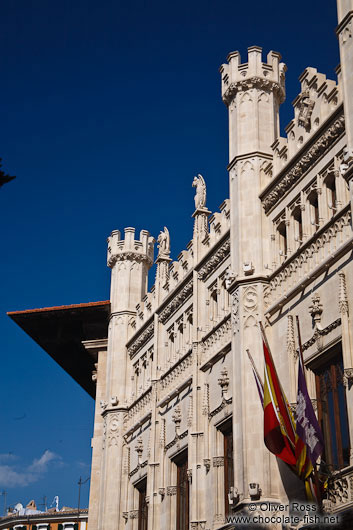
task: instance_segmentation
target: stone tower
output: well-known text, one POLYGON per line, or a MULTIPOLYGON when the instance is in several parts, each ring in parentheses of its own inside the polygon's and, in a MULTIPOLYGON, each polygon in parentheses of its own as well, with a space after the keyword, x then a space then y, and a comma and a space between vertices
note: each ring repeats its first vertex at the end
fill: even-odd
POLYGON ((154 238, 145 230, 141 230, 139 240, 135 240, 135 228, 125 228, 125 239, 122 239, 119 230, 114 230, 108 240, 108 265, 111 269, 111 313, 108 331, 108 341, 106 359, 103 366, 98 365, 99 381, 104 380, 103 388, 96 389, 102 399, 96 402, 95 433, 93 445, 93 465, 97 469, 92 475, 90 506, 90 528, 109 530, 115 529, 120 512, 123 437, 122 432, 124 415, 127 409, 126 397, 129 393, 131 382, 128 377, 126 344, 135 330, 136 305, 143 299, 147 291, 148 271, 153 263, 154 238), (101 424, 101 430, 96 428, 101 424))
POLYGON ((276 498, 279 494, 279 478, 262 441, 263 415, 253 381, 246 349, 250 350, 260 371, 263 365, 260 334, 257 322, 263 320, 267 270, 270 259, 270 227, 258 196, 269 180, 268 168, 272 160, 271 144, 279 137, 279 108, 285 97, 285 76, 286 66, 280 62, 281 56, 276 52, 269 52, 266 63, 262 62, 262 52, 261 47, 253 46, 248 49, 248 61, 242 64, 238 52, 229 53, 228 64, 223 64, 220 70, 222 79, 222 98, 229 110, 229 166, 231 229, 231 256, 232 282, 229 287, 232 298, 233 335, 232 339, 234 412, 233 416, 235 485, 245 500, 249 499, 249 483, 258 483, 265 498, 276 498))

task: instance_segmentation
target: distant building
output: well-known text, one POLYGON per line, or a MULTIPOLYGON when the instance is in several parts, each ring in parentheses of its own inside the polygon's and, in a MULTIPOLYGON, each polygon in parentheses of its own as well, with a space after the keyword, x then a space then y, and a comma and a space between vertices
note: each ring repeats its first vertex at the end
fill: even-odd
POLYGON ((108 244, 108 266, 112 269, 110 302, 14 313, 9 315, 92 394, 91 373, 96 386, 96 401, 88 530, 216 529, 229 528, 227 517, 255 505, 261 516, 261 503, 271 502, 274 506, 302 496, 302 484, 268 452, 263 441, 263 415, 246 352, 249 348, 257 366, 263 370, 263 351, 257 322, 263 321, 283 387, 295 411, 297 356, 294 317, 299 314, 309 390, 326 441, 321 467, 330 477, 325 509, 335 514, 344 513, 353 506, 353 331, 352 324, 353 302, 352 227, 353 173, 353 0, 338 0, 338 35, 341 58, 337 83, 310 66, 300 76, 301 90, 294 102, 294 118, 286 128, 286 138, 280 137, 279 108, 285 97, 285 68, 279 53, 271 51, 263 63, 261 47, 252 46, 244 63, 235 51, 221 68, 222 96, 229 112, 229 172, 230 196, 213 215, 206 207, 206 185, 201 175, 194 178, 195 194, 194 230, 192 239, 174 262, 170 258, 170 235, 166 228, 159 234, 156 280, 151 290, 147 291, 147 274, 154 261, 154 238, 143 229, 137 239, 133 228, 112 232, 108 244))
POLYGON ((43 513, 28 515, 10 514, 6 517, 0 518, 0 530, 87 530, 88 509, 83 509, 79 511, 70 509, 66 511, 50 511, 43 513))

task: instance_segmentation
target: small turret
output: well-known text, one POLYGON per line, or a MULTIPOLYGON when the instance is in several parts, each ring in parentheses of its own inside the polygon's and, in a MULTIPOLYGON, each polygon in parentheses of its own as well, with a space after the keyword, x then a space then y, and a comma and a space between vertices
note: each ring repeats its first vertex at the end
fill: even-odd
POLYGON ((148 271, 153 264, 154 238, 145 230, 141 230, 139 240, 135 240, 135 228, 128 227, 124 229, 125 235, 125 239, 121 239, 121 234, 119 230, 114 230, 108 240, 108 255, 107 264, 112 269, 111 292, 111 300, 112 312, 121 311, 135 311, 137 305, 147 293, 148 271))
POLYGON ((255 151, 270 154, 270 146, 279 134, 279 107, 285 98, 285 75, 286 67, 284 63, 280 63, 281 56, 278 52, 270 51, 267 56, 267 63, 262 63, 262 49, 257 46, 253 46, 248 49, 248 62, 242 64, 239 52, 232 52, 227 56, 228 64, 223 64, 220 69, 222 81, 222 98, 229 110, 229 159, 230 163, 237 156, 255 151))

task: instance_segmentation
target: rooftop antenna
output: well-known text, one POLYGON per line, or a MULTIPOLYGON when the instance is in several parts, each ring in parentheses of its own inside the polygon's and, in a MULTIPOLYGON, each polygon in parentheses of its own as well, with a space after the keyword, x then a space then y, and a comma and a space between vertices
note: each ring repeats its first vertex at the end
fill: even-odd
POLYGON ((6 499, 7 495, 7 491, 3 490, 0 494, 1 495, 4 497, 4 502, 3 515, 6 516, 6 510, 7 506, 6 499))
POLYGON ((80 502, 81 486, 86 483, 87 483, 90 478, 89 476, 85 481, 82 481, 82 479, 81 475, 78 483, 79 487, 78 500, 77 520, 79 523, 80 506, 80 502))

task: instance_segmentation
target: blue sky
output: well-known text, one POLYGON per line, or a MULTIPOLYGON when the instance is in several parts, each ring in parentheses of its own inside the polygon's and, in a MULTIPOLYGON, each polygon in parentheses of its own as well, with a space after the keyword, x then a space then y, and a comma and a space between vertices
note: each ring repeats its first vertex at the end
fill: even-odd
MULTIPOLYGON (((156 237, 164 225, 170 229, 173 259, 185 248, 192 235, 193 177, 199 171, 206 179, 208 194, 207 206, 214 212, 228 195, 227 158, 227 111, 221 100, 219 68, 230 51, 239 50, 245 63, 247 46, 262 45, 265 56, 272 49, 280 52, 287 67, 287 100, 281 110, 281 130, 292 118, 291 102, 299 91, 298 75, 309 65, 335 80, 334 69, 339 62, 338 45, 334 31, 337 24, 335 2, 314 0, 238 2, 234 0, 165 2, 73 0, 2 0, 0 23, 0 115, 0 152, 5 170, 18 177, 0 190, 0 203, 2 255, 1 259, 0 332, 2 337, 0 471, 0 491, 6 489, 8 504, 36 499, 60 497, 60 505, 77 506, 78 479, 89 477, 94 401, 6 315, 8 311, 109 299, 109 271, 106 267, 106 238, 113 229, 135 226, 137 230, 147 229, 156 237)), ((88 505, 88 483, 82 487, 81 506, 88 505)))

